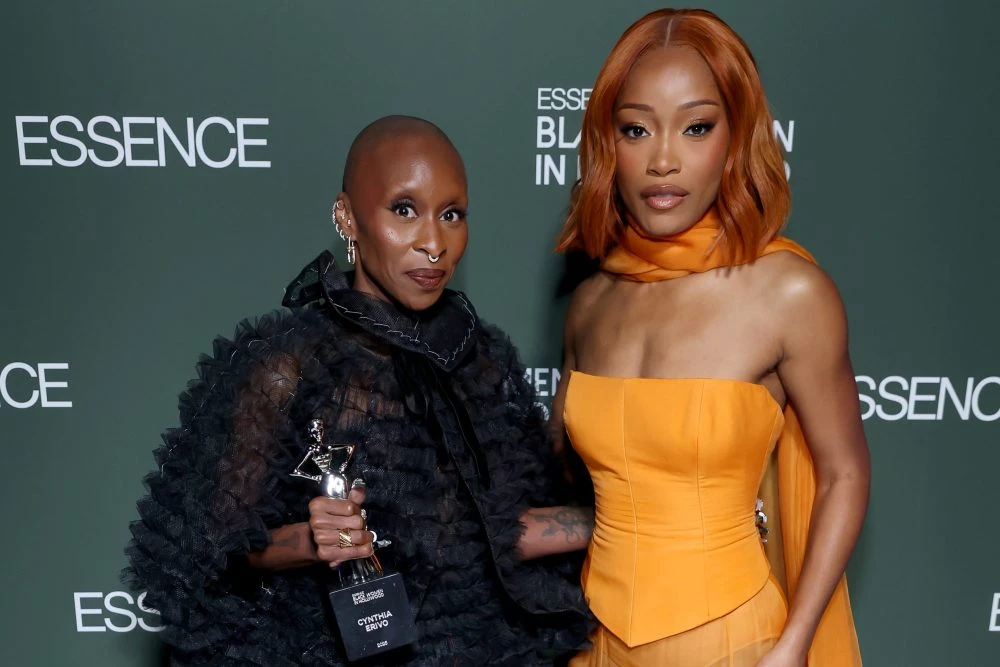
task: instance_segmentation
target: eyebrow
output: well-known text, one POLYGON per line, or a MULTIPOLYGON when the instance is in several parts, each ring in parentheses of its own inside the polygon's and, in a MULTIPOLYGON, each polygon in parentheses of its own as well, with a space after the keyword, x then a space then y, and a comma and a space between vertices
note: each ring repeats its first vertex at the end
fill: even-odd
POLYGON ((679 106, 677 109, 684 110, 700 106, 720 106, 718 102, 710 99, 699 99, 701 100, 696 100, 685 103, 679 106))
POLYGON ((653 112, 652 107, 648 105, 639 103, 622 103, 617 108, 618 110, 625 109, 635 109, 641 111, 649 112, 653 112))
MULTIPOLYGON (((700 106, 720 106, 718 102, 710 99, 700 99, 684 103, 678 106, 678 110, 685 110, 700 106)), ((627 109, 633 109, 646 112, 654 112, 653 108, 646 104, 626 102, 617 107, 618 110, 627 109)))

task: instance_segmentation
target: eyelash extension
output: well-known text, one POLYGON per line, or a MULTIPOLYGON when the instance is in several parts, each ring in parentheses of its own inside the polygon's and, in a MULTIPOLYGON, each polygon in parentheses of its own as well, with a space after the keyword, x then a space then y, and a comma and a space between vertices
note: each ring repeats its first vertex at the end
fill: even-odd
POLYGON ((717 123, 716 122, 702 121, 696 121, 690 124, 689 124, 685 131, 686 132, 696 127, 704 127, 705 129, 701 136, 707 135, 709 133, 713 130, 717 123))
POLYGON ((640 138, 631 135, 630 130, 634 129, 638 129, 644 132, 648 133, 645 127, 639 124, 635 123, 629 123, 623 125, 619 127, 619 133, 624 137, 629 139, 633 139, 640 138))

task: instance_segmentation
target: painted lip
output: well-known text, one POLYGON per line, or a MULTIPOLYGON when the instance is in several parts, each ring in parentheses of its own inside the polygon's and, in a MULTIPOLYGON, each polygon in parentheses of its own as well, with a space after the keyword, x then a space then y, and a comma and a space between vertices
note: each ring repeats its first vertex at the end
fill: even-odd
POLYGON ((689 192, 681 187, 672 185, 661 185, 657 186, 653 186, 643 189, 640 194, 647 206, 656 210, 669 210, 677 206, 684 201, 689 192))
POLYGON ((418 269, 406 272, 407 276, 425 290, 434 290, 440 287, 444 281, 446 275, 445 271, 437 269, 418 269))

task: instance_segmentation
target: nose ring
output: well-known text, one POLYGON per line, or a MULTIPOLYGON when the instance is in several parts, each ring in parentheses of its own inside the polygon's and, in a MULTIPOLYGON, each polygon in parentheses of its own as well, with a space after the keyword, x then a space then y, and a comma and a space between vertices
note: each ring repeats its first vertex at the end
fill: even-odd
POLYGON ((425 251, 427 257, 431 263, 436 263, 440 260, 441 256, 442 255, 435 256, 425 251))

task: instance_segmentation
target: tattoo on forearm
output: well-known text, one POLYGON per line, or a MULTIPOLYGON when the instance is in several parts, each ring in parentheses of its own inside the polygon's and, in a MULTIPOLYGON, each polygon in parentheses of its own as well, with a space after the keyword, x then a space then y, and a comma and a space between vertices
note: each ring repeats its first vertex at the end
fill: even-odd
POLYGON ((593 511, 588 509, 572 507, 564 507, 542 510, 534 510, 533 517, 545 527, 540 535, 544 538, 557 538, 562 537, 566 543, 577 543, 589 540, 593 525, 593 511))

